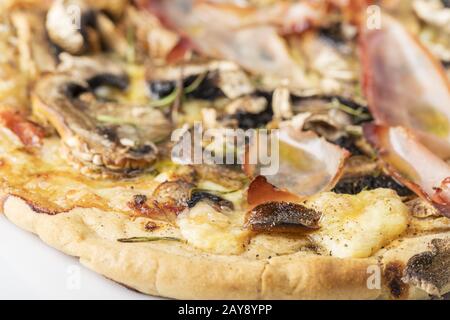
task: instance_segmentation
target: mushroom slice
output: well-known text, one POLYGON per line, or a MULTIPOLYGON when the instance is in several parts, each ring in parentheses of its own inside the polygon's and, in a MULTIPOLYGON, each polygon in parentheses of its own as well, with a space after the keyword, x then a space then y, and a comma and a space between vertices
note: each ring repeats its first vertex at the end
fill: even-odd
POLYGON ((174 181, 168 181, 164 182, 157 187, 153 193, 152 198, 158 205, 158 207, 171 211, 178 213, 182 211, 188 207, 191 192, 193 185, 189 183, 182 180, 178 180, 174 181))
POLYGON ((153 192, 152 196, 148 197, 144 195, 134 195, 132 199, 128 203, 128 207, 133 210, 136 215, 145 216, 154 219, 171 222, 174 222, 177 216, 188 207, 190 199, 191 191, 194 185, 181 180, 176 180, 174 181, 167 181, 160 184, 153 192))
POLYGON ((269 183, 283 190, 285 190, 298 196, 307 196, 332 189, 339 179, 343 172, 345 161, 349 156, 349 152, 319 137, 314 132, 300 132, 289 125, 280 129, 276 134, 277 138, 270 142, 270 147, 263 145, 267 142, 258 138, 257 142, 252 142, 246 154, 244 164, 244 171, 250 176, 264 175, 269 183), (261 150, 272 150, 270 155, 270 164, 263 165, 261 160, 267 161, 260 156, 266 157, 267 155, 261 154, 261 150))
POLYGON ((308 208, 300 204, 284 202, 267 202, 256 207, 248 212, 245 225, 253 231, 260 232, 277 232, 302 233, 319 229, 319 221, 322 213, 308 208))
POLYGON ((215 210, 219 212, 226 211, 230 211, 234 210, 234 206, 232 202, 221 197, 215 194, 205 191, 196 191, 194 190, 191 195, 191 197, 188 202, 188 207, 191 208, 195 207, 199 202, 204 201, 211 205, 215 210))
POLYGON ((364 75, 364 85, 371 112, 378 124, 393 126, 401 126, 413 129, 422 142, 436 154, 444 158, 450 158, 450 83, 440 63, 434 60, 431 54, 397 21, 388 15, 383 14, 382 29, 362 30, 362 52, 364 75))
POLYGON ((372 125, 365 125, 364 132, 366 138, 376 149, 380 158, 386 165, 391 175, 424 199, 430 202, 443 214, 450 217, 450 166, 444 161, 438 157, 425 147, 419 143, 417 138, 411 132, 404 128, 400 127, 387 127, 372 125))
POLYGON ((86 56, 73 56, 67 53, 62 53, 59 55, 60 61, 57 70, 59 72, 68 74, 75 79, 86 79, 92 87, 97 87, 108 84, 121 89, 126 89, 128 85, 128 78, 122 66, 108 56, 99 55, 94 57, 86 56))
POLYGON ((143 106, 126 105, 113 102, 98 101, 92 91, 96 85, 121 83, 116 76, 110 74, 102 75, 98 74, 84 81, 67 74, 46 75, 39 80, 33 93, 33 107, 35 114, 45 119, 56 128, 62 139, 64 149, 68 158, 79 166, 83 168, 82 172, 94 176, 107 176, 118 177, 131 174, 150 167, 155 160, 158 152, 155 143, 164 139, 169 136, 171 128, 170 122, 165 118, 161 111, 143 106))
POLYGON ((450 34, 450 7, 448 1, 440 0, 413 0, 412 5, 415 12, 422 20, 429 24, 439 28, 445 32, 445 33, 450 34))
POLYGON ((92 12, 88 13, 88 9, 83 0, 56 0, 47 13, 46 26, 50 40, 64 50, 72 54, 81 54, 86 50, 85 37, 81 28, 85 28, 88 21, 88 17, 92 18, 92 12))
POLYGON ((123 11, 127 1, 122 0, 114 1, 70 0, 55 0, 47 13, 46 27, 50 40, 61 49, 71 54, 79 55, 89 51, 100 51, 105 44, 123 55, 126 45, 126 41, 124 36, 116 31, 114 24, 103 12, 107 12, 116 17, 123 11))
MULTIPOLYGON (((353 45, 341 43, 338 44, 336 39, 331 39, 326 35, 327 29, 322 28, 319 30, 308 31, 301 35, 291 36, 289 39, 290 46, 309 68, 310 72, 313 72, 320 79, 318 85, 317 91, 329 94, 342 94, 348 92, 354 92, 356 87, 359 72, 357 63, 357 59, 355 55, 356 51, 353 45)), ((333 32, 337 33, 337 31, 328 31, 333 32)))
POLYGON ((410 258, 405 269, 403 278, 402 279, 405 283, 409 283, 425 291, 430 295, 439 296, 448 291, 450 284, 450 241, 449 237, 444 239, 433 239, 430 244, 431 250, 416 255, 410 258))

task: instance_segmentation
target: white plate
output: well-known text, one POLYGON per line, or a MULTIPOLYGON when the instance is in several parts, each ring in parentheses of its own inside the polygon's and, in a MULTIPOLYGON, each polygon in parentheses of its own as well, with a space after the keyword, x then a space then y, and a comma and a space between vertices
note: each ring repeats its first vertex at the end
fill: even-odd
POLYGON ((77 259, 63 254, 48 246, 35 236, 17 227, 0 214, 0 299, 155 299, 130 290, 91 271, 80 264, 77 259))

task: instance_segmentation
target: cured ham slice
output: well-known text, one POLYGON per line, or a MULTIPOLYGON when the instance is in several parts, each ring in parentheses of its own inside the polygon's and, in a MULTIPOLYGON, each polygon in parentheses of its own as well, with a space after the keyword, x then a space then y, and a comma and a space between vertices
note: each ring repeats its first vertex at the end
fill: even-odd
POLYGON ((443 158, 450 158, 450 83, 440 63, 398 22, 387 14, 383 14, 381 29, 363 30, 361 36, 361 48, 364 73, 364 86, 370 109, 377 123, 389 126, 402 126, 411 129, 424 144, 437 155, 443 158))
POLYGON ((446 216, 450 218, 450 166, 419 142, 416 136, 410 131, 401 127, 388 127, 371 124, 364 127, 364 134, 371 144, 377 149, 380 159, 386 163, 386 167, 390 171, 391 175, 401 182, 420 196, 430 202, 446 216))
POLYGON ((375 148, 393 176, 417 194, 431 203, 445 215, 450 217, 450 167, 446 161, 450 158, 450 82, 438 61, 398 22, 393 18, 384 13, 381 29, 370 30, 364 29, 361 34, 361 47, 364 75, 364 87, 371 112, 377 124, 365 126, 365 136, 375 148))
MULTIPOLYGON (((258 162, 250 161, 250 156, 246 155, 246 160, 244 165, 244 169, 249 176, 265 175, 265 182, 276 187, 276 192, 272 189, 260 181, 254 181, 249 191, 249 202, 254 205, 266 201, 291 201, 297 197, 300 198, 312 195, 322 191, 327 191, 333 188, 342 174, 345 161, 350 154, 347 150, 343 149, 338 146, 328 142, 324 139, 319 137, 314 132, 303 132, 296 130, 292 127, 286 126, 281 129, 278 133, 278 153, 279 157, 272 157, 270 173, 264 174, 264 166, 258 162), (257 197, 258 192, 254 190, 258 190, 261 195, 257 197), (274 161, 279 161, 275 165, 274 161), (252 199, 260 199, 257 201, 252 199)), ((248 152, 255 154, 257 148, 261 148, 260 143, 253 143, 248 152)))
POLYGON ((20 140, 25 146, 38 146, 42 144, 42 141, 45 136, 45 132, 43 128, 32 122, 26 119, 24 115, 18 112, 10 110, 5 110, 0 113, 0 123, 12 131, 20 140))
MULTIPOLYGON (((251 72, 289 80, 291 84, 302 87, 306 85, 303 72, 291 55, 284 40, 279 34, 297 33, 322 23, 326 20, 326 14, 329 2, 300 1, 292 3, 283 1, 263 8, 238 6, 231 3, 219 3, 210 1, 182 0, 160 0, 158 1, 139 1, 143 7, 148 9, 161 19, 164 24, 176 30, 191 41, 196 49, 207 56, 234 61, 244 68, 251 72)), ((340 1, 329 1, 335 3, 340 3, 340 1)))
POLYGON ((302 198, 295 195, 289 192, 277 189, 276 187, 267 182, 266 178, 262 176, 257 176, 251 183, 248 189, 247 196, 248 205, 249 204, 251 209, 261 204, 274 201, 279 202, 300 202, 302 198))

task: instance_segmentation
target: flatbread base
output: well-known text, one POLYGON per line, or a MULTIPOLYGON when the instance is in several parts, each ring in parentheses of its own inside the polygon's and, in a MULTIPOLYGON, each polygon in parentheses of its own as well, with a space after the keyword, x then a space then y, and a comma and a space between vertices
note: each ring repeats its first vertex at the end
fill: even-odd
MULTIPOLYGON (((299 253, 275 257, 262 260, 250 259, 239 256, 225 256, 208 254, 195 250, 183 243, 162 241, 147 243, 121 243, 116 240, 128 236, 127 231, 135 221, 124 215, 92 209, 77 208, 65 213, 49 215, 34 211, 24 200, 14 196, 6 196, 3 205, 3 212, 8 219, 18 226, 39 236, 44 242, 62 252, 79 258, 82 264, 108 278, 141 292, 152 295, 183 299, 387 299, 392 298, 392 289, 385 276, 380 288, 368 288, 368 281, 375 267, 379 266, 383 276, 385 268, 382 257, 373 257, 365 259, 344 259, 299 253)), ((410 256, 426 249, 428 242, 435 238, 450 237, 450 232, 401 241, 403 254, 395 253, 395 248, 384 253, 390 261, 405 265, 410 256)), ((426 292, 405 284, 401 296, 394 298, 411 299, 421 299, 428 298, 426 292)))

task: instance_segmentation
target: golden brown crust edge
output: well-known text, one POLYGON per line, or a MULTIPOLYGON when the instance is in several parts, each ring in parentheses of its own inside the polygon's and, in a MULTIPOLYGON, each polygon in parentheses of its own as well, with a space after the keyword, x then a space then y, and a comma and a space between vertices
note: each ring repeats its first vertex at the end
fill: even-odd
MULTIPOLYGON (((15 224, 24 229, 36 234, 46 243, 60 251, 72 256, 79 257, 81 263, 110 279, 147 294, 182 299, 369 299, 386 298, 386 286, 379 289, 369 289, 367 285, 368 268, 379 263, 376 259, 339 259, 331 257, 304 255, 297 254, 277 257, 267 260, 254 260, 237 256, 220 256, 201 253, 179 243, 160 243, 130 244, 117 242, 115 237, 108 239, 104 234, 110 234, 116 237, 126 236, 127 224, 132 223, 128 217, 91 209, 78 208, 68 212, 52 216, 35 212, 24 200, 10 195, 4 200, 3 210, 6 217, 15 224), (114 214, 114 223, 104 223, 100 232, 98 222, 89 221, 92 215, 109 221, 114 214)), ((411 288, 403 298, 424 298, 428 296, 422 291, 411 288)))

